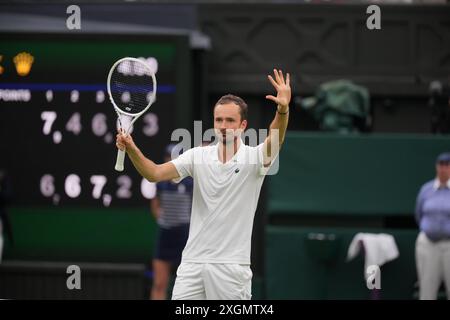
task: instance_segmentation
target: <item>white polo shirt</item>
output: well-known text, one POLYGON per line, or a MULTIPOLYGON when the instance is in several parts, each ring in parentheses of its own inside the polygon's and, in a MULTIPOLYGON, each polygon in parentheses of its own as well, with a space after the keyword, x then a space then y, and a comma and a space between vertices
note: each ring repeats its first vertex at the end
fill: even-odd
POLYGON ((192 176, 194 181, 192 206, 189 237, 182 255, 182 262, 207 263, 233 263, 250 265, 251 240, 254 216, 260 192, 265 175, 262 150, 263 143, 254 148, 246 145, 241 141, 240 146, 234 157, 224 164, 219 160, 218 145, 192 148, 172 161, 181 177, 174 181, 178 182, 188 176, 192 176))

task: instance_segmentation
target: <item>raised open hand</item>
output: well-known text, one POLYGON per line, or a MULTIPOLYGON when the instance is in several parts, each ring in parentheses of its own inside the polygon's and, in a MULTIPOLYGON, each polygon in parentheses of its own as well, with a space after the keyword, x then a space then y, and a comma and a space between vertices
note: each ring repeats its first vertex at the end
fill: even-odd
POLYGON ((274 101, 278 106, 280 112, 284 112, 288 110, 291 98, 290 77, 289 73, 286 74, 286 79, 284 79, 283 72, 280 70, 274 69, 274 74, 275 80, 271 75, 267 75, 269 80, 277 91, 277 96, 269 95, 266 96, 266 99, 274 101))

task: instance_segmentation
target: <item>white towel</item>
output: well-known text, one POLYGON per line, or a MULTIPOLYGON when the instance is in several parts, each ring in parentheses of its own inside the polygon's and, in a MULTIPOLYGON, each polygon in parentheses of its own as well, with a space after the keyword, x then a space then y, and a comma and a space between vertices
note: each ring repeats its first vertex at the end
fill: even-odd
POLYGON ((395 259, 400 255, 394 238, 392 235, 382 233, 378 234, 364 233, 357 233, 354 237, 348 249, 347 261, 351 260, 359 254, 362 245, 364 246, 365 254, 365 265, 364 274, 366 275, 367 268, 372 265, 378 265, 379 267, 388 262, 395 259))

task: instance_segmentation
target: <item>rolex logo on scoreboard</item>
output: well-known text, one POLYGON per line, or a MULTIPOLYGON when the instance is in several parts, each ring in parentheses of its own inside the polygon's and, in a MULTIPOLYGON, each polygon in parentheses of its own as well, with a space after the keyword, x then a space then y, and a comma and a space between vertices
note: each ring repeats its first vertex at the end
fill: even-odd
POLYGON ((153 57, 146 58, 142 57, 140 57, 136 59, 138 59, 144 62, 149 66, 150 70, 148 71, 144 71, 143 72, 141 68, 135 68, 134 66, 135 62, 127 60, 120 63, 118 67, 118 71, 124 75, 129 76, 141 76, 145 74, 151 76, 150 71, 154 74, 156 74, 158 70, 158 61, 153 57))
POLYGON ((21 52, 15 56, 13 60, 16 68, 17 73, 21 76, 27 76, 31 70, 32 65, 34 61, 34 57, 30 54, 26 52, 21 52))
MULTIPOLYGON (((1 75, 3 73, 4 69, 0 64, 0 74, 1 75)), ((0 55, 0 63, 2 62, 3 57, 4 56, 0 55)))

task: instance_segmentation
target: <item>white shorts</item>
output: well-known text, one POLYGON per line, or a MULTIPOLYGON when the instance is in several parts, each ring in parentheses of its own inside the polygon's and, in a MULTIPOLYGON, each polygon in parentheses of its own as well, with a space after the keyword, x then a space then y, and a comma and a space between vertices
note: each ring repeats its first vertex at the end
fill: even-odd
POLYGON ((172 295, 172 300, 251 300, 251 286, 252 272, 249 265, 231 264, 192 263, 182 262, 178 268, 177 275, 172 295))

